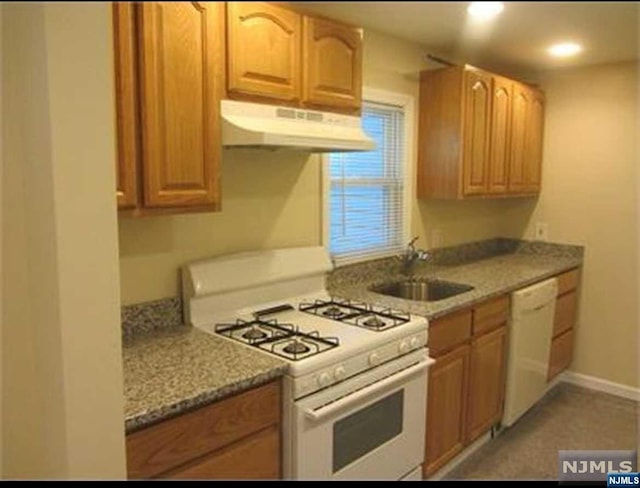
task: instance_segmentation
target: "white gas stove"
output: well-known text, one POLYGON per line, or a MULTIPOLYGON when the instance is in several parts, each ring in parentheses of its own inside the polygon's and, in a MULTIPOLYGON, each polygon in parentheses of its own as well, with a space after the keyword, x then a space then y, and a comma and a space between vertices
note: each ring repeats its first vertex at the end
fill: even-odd
POLYGON ((285 477, 297 479, 324 479, 359 478, 400 479, 419 468, 424 448, 424 424, 426 393, 426 369, 431 362, 427 354, 427 319, 374 304, 354 302, 328 295, 324 287, 325 275, 332 267, 326 251, 319 246, 235 254, 192 263, 183 269, 183 290, 186 321, 211 334, 286 361, 289 366, 283 385, 283 449, 285 477), (370 412, 367 417, 359 419, 357 424, 367 426, 360 436, 370 437, 382 415, 394 415, 398 425, 389 431, 379 432, 368 441, 371 449, 360 448, 361 439, 343 438, 359 431, 345 424, 343 437, 333 432, 334 424, 360 412, 370 412), (388 405, 384 402, 393 388, 403 397, 388 405), (407 457, 405 449, 412 449, 416 455, 407 457), (330 448, 339 439, 342 448, 330 448), (379 402, 378 414, 372 413, 379 402))

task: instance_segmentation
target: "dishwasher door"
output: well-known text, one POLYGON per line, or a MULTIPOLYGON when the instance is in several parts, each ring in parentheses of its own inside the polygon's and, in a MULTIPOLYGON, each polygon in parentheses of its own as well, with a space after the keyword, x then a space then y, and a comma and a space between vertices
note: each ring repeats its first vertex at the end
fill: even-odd
POLYGON ((557 278, 552 278, 512 293, 507 369, 507 378, 503 419, 503 425, 510 426, 538 401, 545 392, 547 384, 547 376, 557 291, 557 278))

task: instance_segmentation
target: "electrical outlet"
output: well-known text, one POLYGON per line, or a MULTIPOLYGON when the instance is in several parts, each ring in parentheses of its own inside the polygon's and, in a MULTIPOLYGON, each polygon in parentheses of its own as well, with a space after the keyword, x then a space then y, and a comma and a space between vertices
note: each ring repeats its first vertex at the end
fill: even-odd
POLYGON ((443 232, 441 228, 434 228, 431 233, 431 248, 435 248, 442 247, 443 243, 443 232))
POLYGON ((537 222, 535 226, 535 240, 546 241, 548 241, 548 223, 544 222, 537 222))

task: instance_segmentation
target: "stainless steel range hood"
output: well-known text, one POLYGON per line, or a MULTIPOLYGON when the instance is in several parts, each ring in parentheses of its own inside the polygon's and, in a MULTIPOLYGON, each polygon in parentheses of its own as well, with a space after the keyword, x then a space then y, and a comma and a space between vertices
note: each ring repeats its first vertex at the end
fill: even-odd
POLYGON ((234 147, 288 148, 314 152, 340 152, 367 151, 375 149, 375 143, 362 130, 360 117, 310 110, 227 100, 221 100, 221 106, 223 147, 234 147))

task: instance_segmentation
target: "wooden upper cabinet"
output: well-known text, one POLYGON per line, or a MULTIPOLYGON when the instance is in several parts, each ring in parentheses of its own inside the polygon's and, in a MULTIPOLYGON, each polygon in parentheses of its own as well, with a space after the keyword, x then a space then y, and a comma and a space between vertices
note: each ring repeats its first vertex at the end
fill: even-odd
POLYGON ((487 192, 491 194, 503 194, 507 192, 508 186, 508 169, 510 125, 511 121, 512 89, 513 84, 510 80, 496 75, 493 79, 492 112, 491 125, 491 137, 489 161, 490 161, 487 178, 487 192))
POLYGON ((224 88, 224 7, 222 3, 174 2, 113 3, 113 12, 117 139, 117 191, 118 207, 131 215, 211 210, 218 210, 220 205, 219 179, 220 141, 219 104, 224 88))
POLYGON ((222 4, 214 2, 146 2, 141 4, 139 32, 141 36, 141 118, 143 151, 142 162, 144 177, 144 205, 148 207, 166 207, 204 205, 214 207, 219 206, 218 167, 221 153, 219 103, 222 91, 223 44, 222 39, 222 4))
POLYGON ((530 105, 527 115, 526 128, 524 173, 525 187, 525 192, 539 192, 541 187, 542 152, 543 146, 544 118, 544 95, 538 90, 529 87, 531 93, 530 98, 530 105))
POLYGON ((540 191, 544 113, 544 98, 540 91, 520 83, 514 83, 513 100, 512 134, 510 154, 509 173, 509 193, 535 193, 540 191))
POLYGON ((227 2, 227 39, 228 61, 227 91, 230 96, 244 95, 251 97, 266 97, 288 102, 299 102, 302 94, 302 71, 301 67, 302 31, 302 16, 296 12, 265 2, 227 2))
POLYGON ((541 170, 544 105, 542 93, 524 84, 468 66, 453 66, 421 73, 418 155, 418 197, 451 199, 471 197, 490 197, 527 195, 539 192, 541 170))
POLYGON ((362 86, 362 34, 361 29, 328 19, 305 15, 287 7, 267 2, 227 2, 227 60, 228 64, 227 97, 237 99, 243 99, 253 102, 278 104, 338 112, 354 113, 360 111, 362 86))
POLYGON ((138 189, 137 168, 139 153, 139 139, 137 119, 136 54, 137 56, 135 29, 135 21, 132 3, 127 2, 115 2, 113 6, 113 33, 114 45, 116 105, 117 160, 116 171, 116 187, 118 208, 132 208, 136 206, 138 199, 138 189))
POLYGON ((361 105, 362 79, 362 30, 329 20, 305 16, 304 21, 303 58, 303 70, 304 103, 311 106, 330 107, 352 110, 358 110, 361 105))
POLYGON ((465 71, 464 96, 463 139, 463 195, 485 194, 489 157, 491 118, 492 79, 490 75, 474 71, 465 71))

